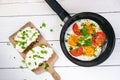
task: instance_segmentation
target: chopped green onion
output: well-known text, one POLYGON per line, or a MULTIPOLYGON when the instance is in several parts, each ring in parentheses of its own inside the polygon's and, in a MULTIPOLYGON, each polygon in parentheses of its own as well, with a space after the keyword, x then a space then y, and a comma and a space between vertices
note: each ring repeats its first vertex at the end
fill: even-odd
POLYGON ((20 48, 25 49, 25 47, 23 46, 20 48))
POLYGON ((44 70, 45 69, 47 72, 49 65, 49 63, 48 65, 46 62, 44 70))
POLYGON ((41 44, 40 47, 43 48, 45 47, 41 44))
POLYGON ((25 60, 20 61, 23 63, 25 63, 25 60))
POLYGON ((95 26, 95 24, 93 23, 91 23, 90 26, 95 26))
POLYGON ((65 42, 68 42, 68 40, 65 40, 65 42))
POLYGON ((85 41, 84 47, 85 46, 91 46, 92 44, 92 40, 90 39, 86 40, 85 41))
POLYGON ((43 63, 42 63, 38 66, 43 66, 43 63))
POLYGON ((28 62, 28 65, 31 65, 31 62, 28 62))
POLYGON ((96 57, 97 57, 95 53, 93 56, 96 57))
POLYGON ((50 32, 53 32, 53 29, 50 29, 50 32))
POLYGON ((80 31, 81 32, 83 36, 87 35, 87 30, 84 26, 80 31))
POLYGON ((70 46, 69 49, 70 50, 72 50, 74 48, 70 46))
POLYGON ((36 58, 34 57, 39 58, 45 58, 38 55, 33 55, 33 58, 36 58))
POLYGON ((20 69, 23 69, 23 66, 19 66, 20 69))
POLYGON ((60 27, 63 27, 63 24, 60 24, 60 27))
POLYGON ((42 55, 43 54, 47 54, 47 51, 45 50, 41 50, 42 55))
POLYGON ((42 28, 46 27, 46 23, 44 21, 40 27, 41 28, 42 28))
POLYGON ((30 71, 34 72, 36 70, 33 69, 30 71))
POLYGON ((38 63, 34 62, 35 65, 38 65, 36 64, 38 63))
POLYGON ((32 49, 31 48, 32 53, 34 53, 36 52, 32 49))
POLYGON ((75 45, 80 47, 81 45, 82 44, 78 43, 75 45))
POLYGON ((71 34, 67 33, 68 36, 71 34))

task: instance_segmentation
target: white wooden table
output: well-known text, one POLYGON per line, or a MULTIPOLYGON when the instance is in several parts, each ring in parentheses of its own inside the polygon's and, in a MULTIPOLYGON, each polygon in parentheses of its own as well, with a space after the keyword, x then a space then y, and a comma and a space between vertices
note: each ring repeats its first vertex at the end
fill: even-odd
POLYGON ((8 41, 8 37, 12 34, 22 26, 29 21, 30 21, 40 30, 42 34, 49 43, 49 44, 53 44, 52 46, 57 53, 59 57, 59 58, 55 64, 54 67, 61 77, 61 80, 120 80, 120 75, 119 77, 120 71, 120 0, 58 0, 61 5, 69 12, 72 14, 88 11, 98 13, 106 18, 112 25, 114 29, 116 37, 116 43, 115 48, 112 54, 106 61, 99 65, 94 67, 84 67, 78 66, 69 61, 65 56, 62 51, 60 46, 59 39, 61 29, 60 24, 64 24, 54 12, 44 1, 40 0, 0 0, 0 80, 53 80, 53 79, 49 73, 45 72, 39 75, 36 75, 27 69, 25 65, 21 62, 22 58, 19 54, 12 46, 8 45, 9 39, 8 41), (40 24, 41 26, 42 22, 45 22, 47 26, 45 27, 47 28, 40 29, 40 24), (53 29, 53 32, 50 32, 50 29, 53 29), (22 69, 19 67, 21 66, 25 67, 22 69))

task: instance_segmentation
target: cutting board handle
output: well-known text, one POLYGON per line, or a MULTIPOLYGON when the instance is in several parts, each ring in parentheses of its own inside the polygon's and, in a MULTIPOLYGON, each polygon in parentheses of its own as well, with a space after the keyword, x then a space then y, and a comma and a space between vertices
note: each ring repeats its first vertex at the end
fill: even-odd
POLYGON ((48 71, 52 76, 54 79, 55 80, 61 80, 59 74, 55 71, 53 67, 49 67, 48 71))

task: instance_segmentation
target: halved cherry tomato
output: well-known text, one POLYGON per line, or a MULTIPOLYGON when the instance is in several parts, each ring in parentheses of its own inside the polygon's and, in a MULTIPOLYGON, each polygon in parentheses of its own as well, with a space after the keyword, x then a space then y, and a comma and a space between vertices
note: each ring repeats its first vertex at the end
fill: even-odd
POLYGON ((99 32, 95 33, 95 34, 93 38, 93 42, 92 40, 94 46, 101 46, 104 42, 106 38, 106 34, 105 36, 104 32, 99 32))
POLYGON ((76 57, 81 56, 83 52, 83 48, 81 47, 79 47, 79 48, 71 50, 70 51, 71 54, 76 57))
POLYGON ((81 35, 79 25, 78 27, 77 23, 75 23, 72 28, 73 32, 77 35, 80 36, 81 35))

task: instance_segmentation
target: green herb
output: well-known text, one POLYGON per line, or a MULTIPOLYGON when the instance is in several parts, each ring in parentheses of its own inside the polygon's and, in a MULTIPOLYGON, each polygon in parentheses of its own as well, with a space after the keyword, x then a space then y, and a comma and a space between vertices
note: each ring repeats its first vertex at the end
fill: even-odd
POLYGON ((84 26, 80 31, 81 32, 83 36, 87 35, 87 30, 84 26))
POLYGON ((67 33, 68 36, 71 34, 67 33))
POLYGON ((96 57, 97 57, 95 53, 93 56, 96 57))
POLYGON ((31 56, 28 57, 31 58, 31 56))
POLYGON ((69 49, 70 50, 72 50, 74 48, 70 46, 69 49))
POLYGON ((22 37, 23 41, 25 38, 26 37, 22 37))
POLYGON ((25 63, 25 60, 20 61, 23 63, 25 63))
POLYGON ((75 45, 80 47, 81 45, 82 44, 78 43, 75 45))
POLYGON ((93 23, 91 23, 90 26, 95 26, 95 24, 93 23))
POLYGON ((22 69, 25 67, 21 66, 18 68, 22 69))
POLYGON ((31 62, 28 62, 28 65, 31 65, 31 62))
POLYGON ((36 64, 38 63, 34 62, 35 65, 38 65, 36 64))
POLYGON ((7 42, 7 45, 10 46, 10 44, 11 43, 7 42))
POLYGON ((25 49, 25 47, 23 46, 20 48, 25 49))
POLYGON ((68 42, 67 38, 65 41, 66 42, 68 42))
POLYGON ((53 32, 53 29, 50 29, 50 32, 53 32))
POLYGON ((31 48, 32 53, 34 53, 36 52, 32 49, 31 48))
POLYGON ((87 39, 87 38, 91 35, 87 34, 86 35, 79 38, 80 41, 83 41, 87 39))
POLYGON ((39 46, 42 48, 44 48, 44 46, 42 45, 39 46))
POLYGON ((63 24, 60 24, 60 27, 63 27, 63 24))
POLYGON ((36 70, 33 69, 30 71, 34 72, 36 70))
POLYGON ((41 50, 42 55, 43 54, 47 54, 47 51, 45 50, 41 50))
POLYGON ((33 33, 32 37, 36 36, 37 32, 36 32, 34 33, 33 33))
POLYGON ((47 72, 49 65, 49 63, 48 65, 46 62, 44 70, 45 69, 47 72))
POLYGON ((41 28, 45 28, 46 27, 46 23, 44 21, 40 27, 41 28))
POLYGON ((85 46, 91 46, 92 44, 92 40, 90 39, 86 40, 85 41, 84 47, 85 46))
POLYGON ((38 55, 33 55, 33 58, 36 58, 34 57, 39 58, 45 58, 38 55))
POLYGON ((38 66, 43 66, 45 64, 42 63, 38 66))

